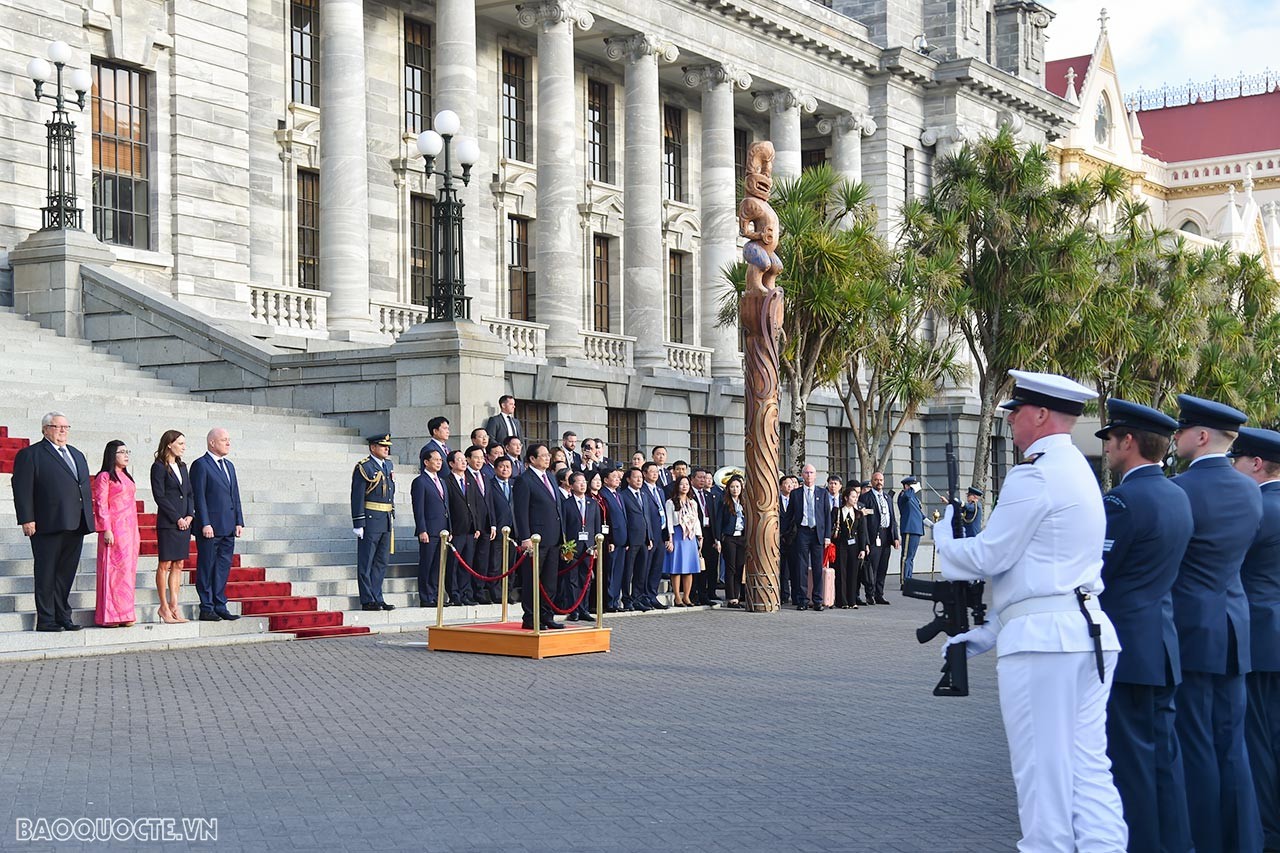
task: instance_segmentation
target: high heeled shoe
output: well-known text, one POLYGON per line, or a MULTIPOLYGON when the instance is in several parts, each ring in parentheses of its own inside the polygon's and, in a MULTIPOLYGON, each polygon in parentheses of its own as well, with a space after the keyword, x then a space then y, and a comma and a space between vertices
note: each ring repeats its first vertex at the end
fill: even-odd
POLYGON ((179 618, 174 618, 174 614, 167 610, 162 606, 158 608, 158 615, 161 621, 166 624, 177 624, 181 621, 186 621, 179 618))

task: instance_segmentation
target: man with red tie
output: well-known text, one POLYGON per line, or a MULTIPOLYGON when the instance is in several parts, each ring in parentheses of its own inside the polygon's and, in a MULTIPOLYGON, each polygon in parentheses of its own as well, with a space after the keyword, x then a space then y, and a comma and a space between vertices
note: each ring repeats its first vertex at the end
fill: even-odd
POLYGON ((533 606, 536 581, 545 592, 540 611, 541 628, 560 629, 564 626, 556 622, 546 600, 554 598, 558 562, 555 558, 562 531, 559 491, 548 472, 551 460, 550 452, 545 443, 532 443, 525 454, 526 470, 516 481, 513 490, 513 502, 516 536, 526 554, 533 552, 532 535, 540 534, 539 555, 539 576, 535 578, 532 569, 532 556, 525 560, 520 569, 521 601, 523 612, 522 628, 533 630, 533 606))

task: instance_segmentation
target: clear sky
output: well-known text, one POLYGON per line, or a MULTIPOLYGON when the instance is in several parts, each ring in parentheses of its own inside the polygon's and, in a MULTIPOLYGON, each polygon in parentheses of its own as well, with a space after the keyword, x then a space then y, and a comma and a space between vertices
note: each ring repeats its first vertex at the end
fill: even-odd
POLYGON ((1128 93, 1140 88, 1157 88, 1163 84, 1183 84, 1236 76, 1242 71, 1249 75, 1262 72, 1270 65, 1274 77, 1280 73, 1280 0, 1112 0, 1108 3, 1085 0, 1043 0, 1057 15, 1049 27, 1046 57, 1049 61, 1093 52, 1099 29, 1098 11, 1105 5, 1109 15, 1108 32, 1122 88, 1128 93))

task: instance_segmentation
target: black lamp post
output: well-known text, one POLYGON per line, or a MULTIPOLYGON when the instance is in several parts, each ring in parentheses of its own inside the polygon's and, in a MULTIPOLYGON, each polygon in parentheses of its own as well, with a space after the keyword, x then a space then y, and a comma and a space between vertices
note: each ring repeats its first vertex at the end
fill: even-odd
MULTIPOLYGON (((434 236, 435 256, 432 297, 429 314, 431 321, 453 321, 457 319, 470 319, 470 297, 465 295, 463 237, 463 203, 458 197, 452 160, 452 146, 460 127, 460 118, 452 110, 441 110, 433 120, 433 128, 418 135, 417 146, 425 161, 426 175, 440 177, 442 181, 434 208, 434 236), (434 170, 434 161, 443 151, 443 169, 434 170)), ((457 137, 457 159, 463 170, 457 178, 464 186, 468 184, 472 167, 479 158, 479 145, 473 137, 457 137)))
MULTIPOLYGON (((48 45, 47 54, 54 67, 52 71, 48 62, 38 57, 31 59, 27 66, 27 74, 34 82, 36 100, 52 100, 55 106, 53 117, 47 123, 47 205, 43 208, 42 231, 64 229, 82 230, 82 212, 77 205, 76 183, 75 124, 70 120, 67 106, 71 99, 64 95, 63 76, 72 55, 70 47, 62 41, 54 41, 48 45), (42 90, 54 77, 54 91, 48 94, 42 90)), ((74 102, 78 110, 84 110, 86 94, 92 86, 92 75, 83 68, 69 71, 69 83, 76 96, 74 102)))

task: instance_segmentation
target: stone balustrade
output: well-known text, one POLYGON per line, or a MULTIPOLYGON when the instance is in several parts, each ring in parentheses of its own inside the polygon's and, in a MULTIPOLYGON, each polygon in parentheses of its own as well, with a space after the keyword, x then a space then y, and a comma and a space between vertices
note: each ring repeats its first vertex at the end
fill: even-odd
POLYGON ((279 329, 305 331, 324 331, 327 327, 327 301, 330 293, 317 290, 278 287, 263 285, 250 285, 250 315, 253 320, 279 329))
POLYGON ((583 331, 582 353, 588 361, 605 368, 632 369, 634 362, 634 350, 636 339, 629 336, 591 331, 583 331))
POLYGON ((710 378, 711 374, 711 358, 712 350, 708 348, 668 342, 666 346, 667 358, 667 367, 690 376, 710 378))
POLYGON ((503 318, 482 318, 481 322, 487 326, 490 332, 502 340, 507 346, 512 358, 534 361, 541 361, 546 359, 546 334, 548 326, 544 324, 503 318))
POLYGON ((379 332, 390 335, 396 338, 413 326, 428 321, 429 317, 428 307, 423 305, 384 302, 377 300, 371 300, 371 308, 376 318, 379 332))

